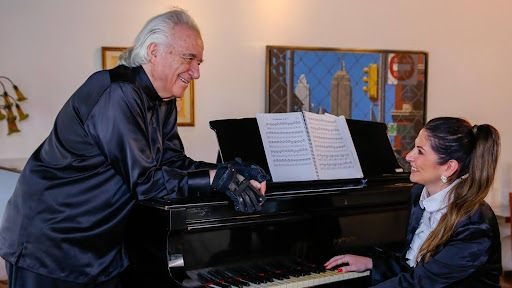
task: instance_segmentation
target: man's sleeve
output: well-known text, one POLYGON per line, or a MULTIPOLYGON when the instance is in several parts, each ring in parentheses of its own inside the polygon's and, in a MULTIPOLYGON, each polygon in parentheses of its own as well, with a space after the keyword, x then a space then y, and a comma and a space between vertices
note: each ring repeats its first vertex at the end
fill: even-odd
MULTIPOLYGON (((137 199, 142 200, 152 198, 170 199, 190 196, 188 189, 188 184, 190 173, 168 166, 161 166, 160 162, 163 145, 151 145, 160 142, 150 137, 158 137, 159 133, 151 130, 156 129, 148 112, 144 107, 142 100, 145 96, 140 94, 131 84, 123 83, 115 83, 107 89, 89 116, 85 125, 88 132, 97 144, 106 159, 117 173, 129 187, 130 191, 136 194, 137 199)), ((207 177, 207 171, 197 171, 197 178, 207 177)))
POLYGON ((177 110, 175 100, 171 100, 166 103, 169 107, 166 111, 166 115, 163 117, 165 122, 163 126, 164 129, 162 135, 164 138, 164 146, 162 158, 162 166, 174 167, 175 168, 186 171, 200 169, 216 169, 216 164, 200 161, 196 161, 187 156, 185 152, 183 143, 178 132, 177 120, 177 110))

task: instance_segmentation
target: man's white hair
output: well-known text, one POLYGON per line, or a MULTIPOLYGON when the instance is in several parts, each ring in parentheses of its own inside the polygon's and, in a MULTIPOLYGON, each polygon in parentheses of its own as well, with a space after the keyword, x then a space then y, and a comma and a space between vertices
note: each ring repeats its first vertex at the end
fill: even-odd
POLYGON ((135 39, 134 45, 122 53, 119 58, 119 64, 131 67, 135 67, 149 62, 148 46, 152 43, 163 44, 172 44, 173 40, 172 30, 176 26, 185 26, 197 31, 200 35, 200 31, 194 19, 184 10, 180 8, 173 8, 172 10, 156 16, 150 19, 144 26, 135 39))

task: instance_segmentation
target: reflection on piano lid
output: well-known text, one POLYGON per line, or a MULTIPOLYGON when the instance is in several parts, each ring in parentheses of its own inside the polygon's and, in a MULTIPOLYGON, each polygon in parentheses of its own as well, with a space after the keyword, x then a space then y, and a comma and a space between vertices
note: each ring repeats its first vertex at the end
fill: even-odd
POLYGON ((399 164, 388 137, 387 132, 387 125, 381 122, 347 119, 347 124, 353 140, 364 175, 370 181, 375 179, 388 178, 400 178, 408 177, 408 173, 404 173, 403 169, 399 164))

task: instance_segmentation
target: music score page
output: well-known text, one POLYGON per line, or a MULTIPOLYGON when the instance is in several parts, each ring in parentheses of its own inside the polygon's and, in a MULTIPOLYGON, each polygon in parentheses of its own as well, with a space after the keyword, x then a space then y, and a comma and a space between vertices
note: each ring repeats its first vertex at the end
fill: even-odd
POLYGON ((317 177, 312 155, 311 147, 305 125, 303 116, 301 112, 292 112, 288 113, 260 113, 256 116, 269 168, 274 182, 291 181, 304 181, 316 179, 317 177))
POLYGON ((327 114, 318 114, 307 112, 290 112, 288 113, 260 113, 256 116, 269 168, 274 182, 291 181, 299 181, 362 178, 363 175, 345 118, 327 114))
POLYGON ((344 116, 336 116, 329 114, 317 114, 309 112, 303 112, 312 147, 316 167, 319 179, 341 179, 362 178, 363 174, 348 127, 344 116))

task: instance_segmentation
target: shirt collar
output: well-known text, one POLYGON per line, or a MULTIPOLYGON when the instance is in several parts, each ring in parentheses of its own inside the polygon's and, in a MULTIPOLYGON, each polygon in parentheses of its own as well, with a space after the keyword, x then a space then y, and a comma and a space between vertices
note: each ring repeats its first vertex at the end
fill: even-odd
POLYGON ((445 208, 448 204, 448 193, 454 185, 456 185, 461 179, 457 179, 447 187, 435 194, 430 196, 425 186, 420 197, 419 204, 422 208, 429 212, 437 211, 445 208))
POLYGON ((151 100, 163 101, 162 99, 158 94, 156 90, 150 80, 146 72, 142 66, 138 66, 133 68, 135 72, 136 77, 136 81, 137 81, 140 87, 148 98, 153 99, 151 100))

